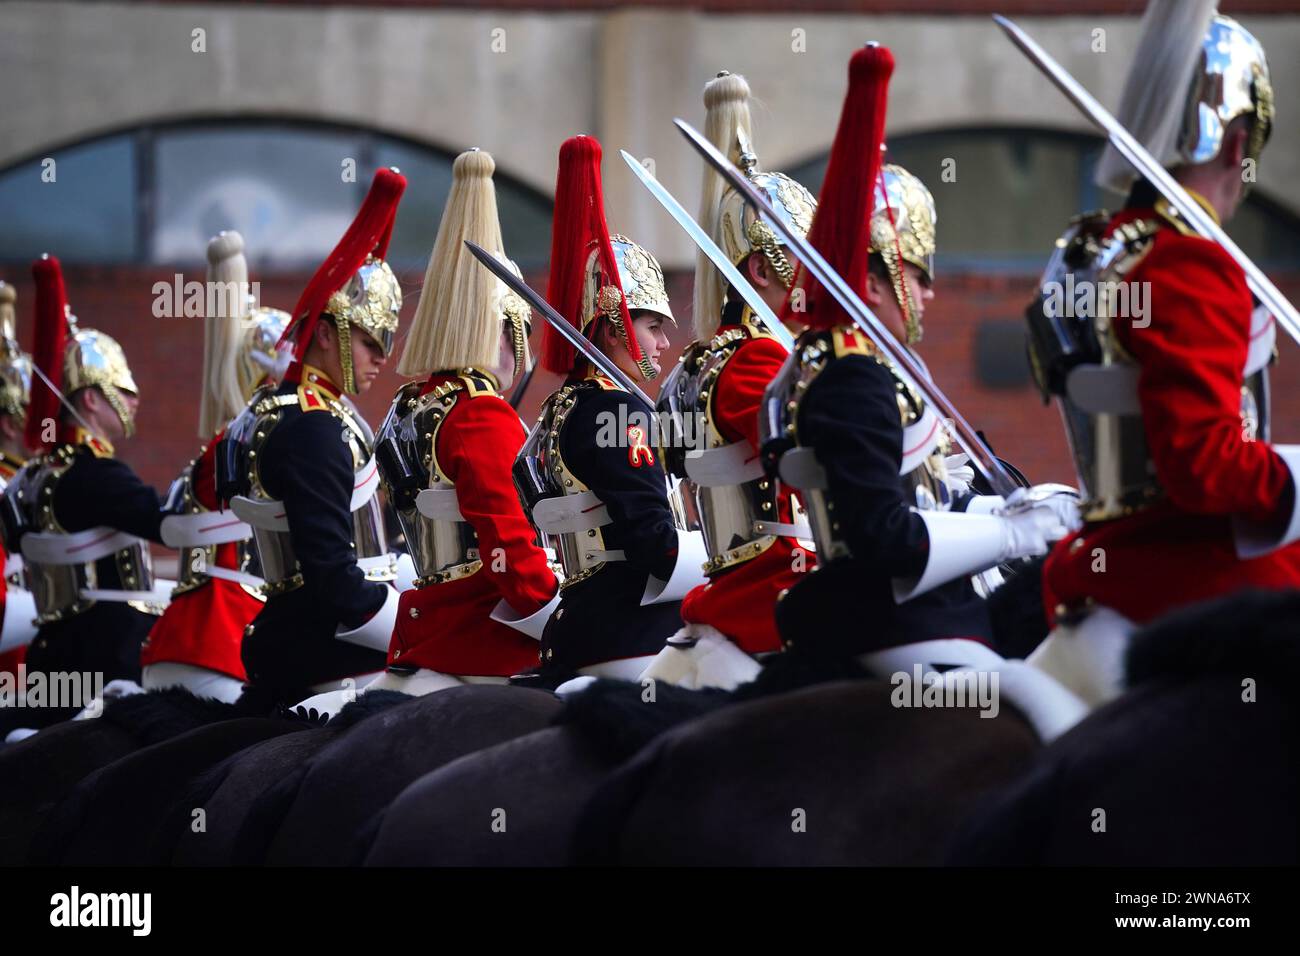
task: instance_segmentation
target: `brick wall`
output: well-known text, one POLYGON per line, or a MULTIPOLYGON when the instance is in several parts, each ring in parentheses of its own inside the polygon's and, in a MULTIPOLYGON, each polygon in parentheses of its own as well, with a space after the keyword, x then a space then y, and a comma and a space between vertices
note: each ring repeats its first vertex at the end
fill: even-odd
MULTIPOLYGON (((71 303, 83 326, 100 328, 122 341, 143 392, 139 435, 120 450, 145 479, 163 489, 197 450, 197 382, 201 366, 201 320, 152 317, 153 282, 169 280, 165 270, 66 266, 66 279, 71 303)), ((935 378, 976 427, 984 430, 996 450, 1035 480, 1074 480, 1058 412, 1042 404, 1032 384, 1009 389, 986 388, 975 381, 974 341, 977 327, 987 320, 1019 320, 1034 283, 1034 278, 963 276, 942 276, 926 316, 926 335, 921 351, 935 378)), ((1274 440, 1300 443, 1300 349, 1279 333, 1280 361, 1274 379, 1274 440)), ((691 275, 675 272, 669 276, 670 294, 679 318, 669 361, 674 361, 689 337, 691 275)), ((260 276, 264 304, 291 309, 307 275, 260 276)), ((31 342, 32 283, 27 269, 0 268, 0 276, 19 287, 19 336, 25 345, 31 342)), ((372 391, 358 401, 369 420, 377 425, 401 381, 389 365, 372 391)), ((520 411, 531 424, 542 400, 559 379, 539 370, 520 411)), ((403 319, 408 322, 416 304, 419 275, 401 276, 407 291, 403 319)), ((1300 275, 1279 283, 1293 301, 1300 297, 1300 275)), ((544 289, 545 276, 530 275, 529 282, 544 289)), ((534 347, 541 332, 534 329, 534 347)))

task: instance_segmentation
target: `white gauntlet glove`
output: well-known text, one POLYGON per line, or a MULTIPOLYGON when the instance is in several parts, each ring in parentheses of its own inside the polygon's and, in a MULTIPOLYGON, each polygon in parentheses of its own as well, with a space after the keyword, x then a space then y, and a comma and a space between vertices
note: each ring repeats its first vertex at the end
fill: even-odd
POLYGON ((1059 484, 1041 484, 1025 489, 1018 489, 1007 499, 999 513, 1010 515, 1032 508, 1046 508, 1052 512, 1063 530, 1059 533, 1048 537, 1049 541, 1058 540, 1083 526, 1079 511, 1079 495, 1075 489, 1059 484))
POLYGON ((975 469, 969 464, 970 458, 965 452, 945 457, 946 484, 951 494, 956 495, 969 493, 971 484, 975 476, 975 469))
POLYGON ((1001 516, 1004 533, 1004 544, 998 563, 1017 558, 1040 556, 1046 554, 1050 548, 1049 542, 1065 535, 1064 531, 1054 511, 1047 507, 1032 507, 1015 513, 1001 516))

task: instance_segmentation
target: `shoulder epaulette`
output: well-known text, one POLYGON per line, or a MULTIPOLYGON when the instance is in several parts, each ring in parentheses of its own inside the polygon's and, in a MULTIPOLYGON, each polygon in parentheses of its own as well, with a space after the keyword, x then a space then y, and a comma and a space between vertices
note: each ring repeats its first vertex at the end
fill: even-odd
POLYGON ((1169 202, 1162 196, 1156 203, 1154 208, 1160 221, 1153 221, 1156 226, 1162 222, 1172 227, 1182 235, 1187 236, 1196 236, 1200 234, 1182 217, 1180 212, 1169 202))
POLYGON ((112 446, 98 438, 92 436, 84 442, 85 446, 90 450, 95 457, 100 458, 113 458, 114 450, 112 446))
POLYGON ((499 395, 496 384, 492 378, 477 369, 470 368, 463 371, 459 377, 471 398, 489 395, 499 395))
POLYGON ((326 397, 319 388, 309 383, 304 383, 299 385, 296 392, 298 403, 302 411, 306 412, 315 411, 329 411, 329 406, 326 397))
POLYGON ((851 326, 840 326, 832 329, 831 335, 833 351, 836 358, 857 354, 876 357, 876 348, 857 327, 851 326))

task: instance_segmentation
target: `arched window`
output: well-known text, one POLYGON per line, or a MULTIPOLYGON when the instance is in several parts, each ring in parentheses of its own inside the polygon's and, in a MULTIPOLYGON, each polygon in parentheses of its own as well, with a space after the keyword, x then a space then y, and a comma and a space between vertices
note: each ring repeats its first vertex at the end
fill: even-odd
MULTIPOLYGON (((1077 213, 1099 208, 1118 209, 1124 198, 1097 188, 1092 177, 1104 143, 1098 136, 1026 128, 973 128, 920 133, 889 140, 888 161, 900 164, 922 179, 934 195, 938 216, 936 270, 941 274, 1002 272, 1036 274, 1044 267, 1053 243, 1077 213)), ((1228 233, 1261 268, 1283 272, 1300 270, 1300 219, 1255 190, 1228 226, 1228 233)), ((785 171, 817 193, 825 174, 825 155, 785 171)), ((1269 162, 1266 150, 1261 163, 1269 162)))
MULTIPOLYGON (((251 265, 261 269, 302 269, 322 260, 350 222, 377 166, 397 166, 408 180, 388 256, 397 269, 424 269, 451 182, 452 154, 384 134, 333 125, 244 120, 227 122, 205 121, 141 127, 51 151, 0 171, 0 208, 6 212, 0 235, 0 259, 27 262, 47 250, 70 262, 201 264, 207 239, 222 229, 238 229, 245 237, 251 265)), ((526 269, 544 266, 549 254, 551 199, 497 171, 495 179, 507 253, 526 269)))

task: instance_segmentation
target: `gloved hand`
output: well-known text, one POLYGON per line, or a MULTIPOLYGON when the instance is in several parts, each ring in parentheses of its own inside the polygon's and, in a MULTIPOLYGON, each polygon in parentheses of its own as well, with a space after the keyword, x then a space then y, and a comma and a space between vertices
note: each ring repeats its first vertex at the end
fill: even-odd
POLYGON ((975 475, 975 469, 969 464, 970 460, 969 456, 965 452, 945 457, 946 484, 951 494, 955 496, 961 494, 969 493, 971 484, 975 475))
POLYGON ((1079 508, 1079 494, 1075 489, 1059 484, 1039 484, 1026 489, 1018 489, 1008 497, 1002 510, 1002 514, 1011 514, 1029 507, 1044 507, 1052 510, 1064 531, 1056 537, 1048 540, 1056 540, 1080 528, 1082 524, 1079 508))
POLYGON ((1065 536, 1066 530, 1060 522, 1054 509, 1046 506, 1033 506, 1000 516, 1004 532, 1004 543, 998 563, 1018 558, 1045 555, 1050 549, 1050 542, 1065 536))

